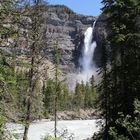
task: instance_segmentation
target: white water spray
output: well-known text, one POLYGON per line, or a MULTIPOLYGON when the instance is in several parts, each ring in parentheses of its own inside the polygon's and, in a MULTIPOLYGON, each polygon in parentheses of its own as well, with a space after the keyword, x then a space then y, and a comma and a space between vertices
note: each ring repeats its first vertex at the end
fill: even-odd
POLYGON ((84 42, 81 52, 82 50, 81 54, 82 53, 81 57, 79 58, 79 62, 81 69, 80 68, 80 73, 78 74, 71 74, 70 78, 68 83, 69 87, 70 90, 74 90, 75 88, 75 86, 77 82, 81 83, 83 81, 84 83, 88 82, 90 78, 91 78, 93 74, 95 78, 96 76, 96 68, 93 60, 95 48, 96 48, 96 43, 97 42, 93 41, 93 34, 96 21, 95 23, 94 21, 93 27, 89 27, 86 31, 84 35, 84 42))
POLYGON ((91 77, 93 75, 95 75, 95 65, 93 61, 94 53, 96 46, 96 42, 94 41, 92 42, 93 37, 93 33, 95 25, 95 23, 94 21, 93 27, 89 27, 86 31, 84 35, 85 35, 84 42, 84 44, 82 52, 82 56, 79 60, 80 65, 82 68, 81 72, 78 77, 80 78, 77 78, 81 81, 87 82, 91 77))

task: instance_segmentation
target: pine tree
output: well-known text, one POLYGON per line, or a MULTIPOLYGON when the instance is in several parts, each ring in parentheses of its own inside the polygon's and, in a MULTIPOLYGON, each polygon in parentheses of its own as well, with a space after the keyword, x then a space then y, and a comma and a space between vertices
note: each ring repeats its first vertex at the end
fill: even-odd
POLYGON ((44 98, 45 112, 46 116, 49 112, 49 115, 51 113, 52 115, 53 111, 53 108, 54 104, 53 106, 54 100, 54 91, 55 93, 54 89, 55 91, 55 86, 53 85, 55 85, 53 80, 48 79, 47 82, 44 95, 46 97, 44 98))
POLYGON ((117 133, 117 129, 116 131, 115 127, 111 127, 109 131, 109 132, 111 136, 114 140, 129 140, 133 139, 138 140, 140 137, 140 126, 139 128, 140 124, 140 102, 139 100, 135 100, 134 105, 135 109, 134 111, 135 117, 133 118, 132 116, 128 115, 124 117, 124 115, 122 114, 120 114, 120 118, 118 118, 118 121, 117 119, 116 124, 120 125, 126 129, 126 131, 127 135, 121 134, 121 135, 117 133))
POLYGON ((107 47, 106 51, 108 55, 103 54, 103 57, 107 58, 105 63, 103 60, 103 65, 100 71, 102 75, 102 80, 100 88, 102 92, 100 96, 101 102, 104 111, 105 115, 106 124, 105 139, 112 139, 108 134, 109 127, 113 126, 116 127, 117 132, 121 134, 121 133, 125 133, 125 129, 121 126, 115 124, 115 121, 120 117, 118 112, 123 112, 124 116, 129 115, 134 116, 134 108, 133 103, 136 97, 139 99, 139 89, 140 85, 139 81, 140 77, 139 78, 140 73, 139 72, 140 70, 138 65, 140 52, 139 47, 139 32, 136 28, 136 25, 139 29, 139 22, 137 21, 140 13, 139 9, 140 3, 138 0, 130 0, 126 1, 122 0, 103 0, 104 8, 102 9, 104 14, 107 14, 109 18, 107 20, 107 26, 111 31, 107 37, 106 45, 103 48, 107 47))
POLYGON ((70 95, 67 85, 64 83, 62 83, 60 84, 61 90, 60 89, 61 92, 58 97, 58 101, 59 105, 57 106, 59 106, 59 110, 62 111, 70 109, 70 97, 69 93, 70 95))
POLYGON ((90 99, 91 100, 90 96, 91 92, 90 87, 88 82, 86 82, 85 88, 85 92, 84 103, 84 107, 87 108, 91 105, 90 99))
POLYGON ((0 139, 5 139, 3 135, 3 130, 5 122, 9 120, 11 121, 15 121, 15 120, 12 114, 14 113, 13 109, 17 108, 15 102, 15 95, 16 91, 15 90, 16 81, 15 70, 14 72, 15 64, 14 66, 15 61, 13 53, 11 50, 16 46, 18 31, 18 29, 16 28, 18 20, 19 15, 18 15, 16 7, 16 1, 14 0, 8 0, 6 1, 0 1, 0 139))
POLYGON ((25 18, 26 16, 27 22, 26 20, 28 26, 26 26, 27 30, 26 35, 27 33, 27 39, 28 47, 30 51, 29 57, 30 62, 29 62, 30 64, 28 76, 29 76, 27 92, 26 99, 26 109, 24 123, 25 121, 25 128, 24 133, 23 140, 27 140, 28 130, 29 130, 29 126, 32 120, 37 116, 39 117, 43 114, 42 109, 44 105, 43 104, 43 98, 42 89, 40 88, 39 77, 39 72, 40 56, 40 51, 41 47, 43 47, 42 37, 43 32, 42 34, 41 30, 42 16, 41 5, 41 1, 39 0, 35 1, 33 1, 33 6, 29 5, 25 5, 25 7, 23 13, 25 13, 25 18), (36 114, 37 111, 40 114, 36 114), (34 115, 35 112, 36 116, 34 115), (30 21, 31 19, 31 23, 30 21))
POLYGON ((58 70, 59 66, 58 68, 59 64, 60 54, 58 49, 58 45, 56 42, 56 45, 54 47, 54 56, 55 70, 55 84, 54 99, 54 120, 55 122, 54 127, 55 131, 54 129, 54 135, 56 139, 57 137, 57 118, 58 104, 58 98, 61 93, 61 86, 60 88, 61 83, 58 78, 59 78, 59 68, 58 70))
POLYGON ((93 93, 95 88, 95 83, 94 76, 93 74, 92 77, 90 79, 90 83, 92 91, 93 93))
POLYGON ((102 47, 103 49, 102 61, 100 62, 102 62, 100 70, 100 71, 99 75, 100 74, 102 79, 99 85, 98 86, 98 93, 100 93, 98 99, 97 103, 98 102, 99 109, 102 110, 104 118, 105 118, 105 126, 103 139, 107 140, 108 138, 109 140, 108 132, 109 128, 109 124, 110 116, 109 118, 110 112, 110 99, 109 101, 110 93, 110 87, 109 83, 110 84, 109 76, 110 72, 109 74, 107 65, 108 61, 108 53, 107 51, 108 47, 106 43, 104 43, 102 47))
POLYGON ((77 82, 76 84, 75 91, 73 99, 74 105, 76 108, 77 109, 79 110, 80 108, 84 108, 85 96, 86 95, 85 86, 84 82, 83 81, 80 83, 77 82))

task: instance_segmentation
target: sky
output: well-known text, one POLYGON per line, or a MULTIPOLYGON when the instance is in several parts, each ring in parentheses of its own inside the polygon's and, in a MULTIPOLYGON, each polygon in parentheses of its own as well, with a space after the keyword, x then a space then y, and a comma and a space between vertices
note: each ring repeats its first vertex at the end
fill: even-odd
POLYGON ((101 3, 102 0, 48 0, 48 3, 51 4, 60 4, 65 5, 67 6, 75 12, 81 14, 94 16, 98 16, 101 12, 100 8, 101 9, 103 7, 101 3))

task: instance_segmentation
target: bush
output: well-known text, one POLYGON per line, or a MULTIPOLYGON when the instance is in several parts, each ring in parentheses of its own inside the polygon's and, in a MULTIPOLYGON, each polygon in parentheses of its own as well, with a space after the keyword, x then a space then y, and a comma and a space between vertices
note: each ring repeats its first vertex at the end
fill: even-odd
POLYGON ((49 135, 46 136, 42 139, 45 140, 60 140, 59 136, 58 138, 55 138, 49 135))

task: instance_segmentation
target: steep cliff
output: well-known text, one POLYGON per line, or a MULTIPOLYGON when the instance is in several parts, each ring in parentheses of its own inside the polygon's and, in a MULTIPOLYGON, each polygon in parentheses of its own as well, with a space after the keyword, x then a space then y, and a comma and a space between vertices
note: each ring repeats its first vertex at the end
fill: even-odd
POLYGON ((46 12, 43 13, 43 17, 45 22, 44 25, 44 38, 46 41, 46 46, 44 49, 45 54, 47 59, 52 62, 53 58, 54 50, 54 46, 57 45, 60 53, 60 64, 59 66, 61 70, 63 73, 64 74, 72 73, 76 71, 76 67, 78 64, 78 58, 80 54, 80 50, 82 45, 84 34, 87 28, 92 26, 94 21, 98 18, 97 17, 80 15, 75 13, 71 10, 68 8, 64 6, 57 5, 55 6, 49 6, 46 12))
MULTIPOLYGON (((90 16, 86 16, 78 14, 77 14, 67 7, 63 5, 50 5, 48 6, 43 6, 44 9, 41 16, 42 16, 42 20, 41 27, 43 34, 43 40, 44 44, 41 48, 41 55, 45 56, 45 59, 42 59, 42 62, 40 68, 42 69, 49 68, 47 69, 48 75, 46 76, 53 78, 54 74, 53 70, 54 66, 54 48, 57 44, 60 55, 60 59, 59 68, 61 72, 61 74, 65 76, 65 75, 72 74, 78 72, 77 66, 78 68, 79 59, 83 45, 84 38, 84 34, 88 27, 92 27, 95 20, 96 20, 96 22, 93 35, 93 40, 97 41, 97 46, 94 53, 94 60, 96 65, 100 67, 102 55, 102 48, 105 36, 106 36, 107 32, 105 25, 106 16, 102 15, 98 17, 90 16)), ((17 49, 18 53, 24 56, 25 53, 28 53, 28 49, 26 39, 21 38, 21 47, 17 49)), ((27 20, 27 24, 28 26, 28 22, 27 20)), ((19 57, 19 59, 23 59, 21 58, 19 57)))
POLYGON ((103 49, 105 40, 110 31, 109 32, 109 28, 108 30, 106 26, 106 21, 108 17, 107 15, 101 14, 98 18, 96 22, 96 25, 94 31, 94 36, 93 34, 94 38, 95 42, 96 40, 97 46, 94 53, 94 60, 96 64, 97 68, 98 67, 102 65, 102 57, 103 51, 102 53, 103 49))
MULTIPOLYGON (((93 36, 93 40, 97 41, 97 46, 94 53, 94 58, 93 58, 97 66, 101 66, 102 51, 103 43, 105 38, 108 33, 108 31, 105 26, 105 22, 107 17, 105 15, 101 15, 98 17, 90 16, 86 16, 78 14, 77 14, 67 7, 63 5, 51 5, 47 6, 43 5, 42 19, 41 27, 43 34, 43 40, 44 44, 41 51, 45 57, 45 59, 43 59, 43 63, 45 64, 45 68, 48 64, 51 70, 53 67, 54 67, 54 46, 56 46, 57 44, 60 54, 60 60, 59 67, 62 73, 62 74, 66 75, 69 73, 75 73, 77 70, 78 62, 82 47, 83 46, 84 34, 88 27, 92 27, 95 20, 96 20, 96 23, 93 36)), ((25 56, 27 56, 23 54, 28 54, 29 50, 28 49, 28 43, 27 43, 25 38, 21 36, 20 41, 20 47, 16 49, 18 54, 25 56)), ((31 19, 24 17, 22 19, 24 23, 24 26, 19 28, 23 31, 21 32, 25 32, 29 29, 25 29, 25 27, 28 28, 28 25, 31 19)), ((49 74, 48 76, 53 75, 50 70, 48 70, 49 74)), ((9 50, 5 46, 0 46, 4 49, 9 50)), ((27 9, 27 11, 31 11, 32 7, 29 9, 31 10, 27 9)), ((20 56, 19 59, 21 59, 20 56)))

